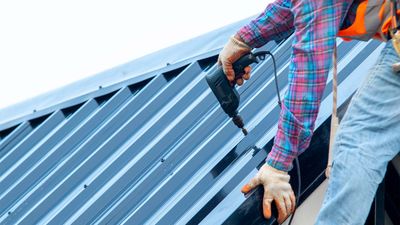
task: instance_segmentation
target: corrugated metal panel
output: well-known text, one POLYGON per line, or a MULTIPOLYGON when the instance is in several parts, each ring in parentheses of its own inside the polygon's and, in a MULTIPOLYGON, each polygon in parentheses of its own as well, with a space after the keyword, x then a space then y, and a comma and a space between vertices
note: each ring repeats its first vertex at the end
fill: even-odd
MULTIPOLYGON (((6 132, 0 144, 0 224, 175 224, 197 223, 214 224, 225 223, 246 200, 238 190, 245 180, 256 172, 255 168, 262 162, 267 153, 263 148, 273 139, 279 111, 272 76, 273 72, 272 61, 268 59, 254 69, 251 79, 238 89, 242 99, 240 111, 244 118, 250 134, 245 138, 221 110, 204 79, 205 74, 215 69, 216 57, 194 61, 187 66, 158 75, 147 84, 127 86, 115 92, 83 102, 72 108, 58 110, 43 118, 22 123, 10 132, 6 132)), ((361 43, 353 42, 340 42, 339 49, 340 104, 350 97, 383 46, 376 42, 361 43)), ((282 94, 286 90, 291 38, 281 44, 269 43, 266 47, 275 53, 279 70, 279 81, 282 94)), ((330 116, 330 77, 317 123, 319 127, 330 116)))
POLYGON ((27 134, 31 132, 33 128, 32 127, 29 123, 25 121, 17 126, 18 127, 11 128, 4 132, 5 133, 0 143, 0 150, 1 148, 0 155, 1 157, 7 152, 21 141, 27 134))
POLYGON ((249 22, 249 20, 259 15, 255 15, 250 17, 205 34, 155 52, 119 66, 110 69, 65 86, 55 90, 0 110, 0 130, 12 127, 24 121, 50 113, 60 108, 69 107, 87 100, 124 87, 128 83, 139 83, 151 79, 157 75, 163 73, 180 68, 189 64, 194 61, 203 59, 217 54, 221 50, 227 39, 231 36, 233 32, 249 22))

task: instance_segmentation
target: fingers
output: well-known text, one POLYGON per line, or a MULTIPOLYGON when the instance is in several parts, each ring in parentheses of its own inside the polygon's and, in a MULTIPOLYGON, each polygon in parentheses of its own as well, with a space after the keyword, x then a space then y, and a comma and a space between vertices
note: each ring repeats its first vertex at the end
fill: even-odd
POLYGON ((266 219, 270 219, 271 217, 271 204, 273 200, 272 194, 271 196, 268 191, 264 189, 263 206, 263 214, 266 219))
POLYGON ((251 66, 246 66, 244 69, 245 73, 248 74, 251 72, 251 66))
POLYGON ((277 200, 275 201, 277 205, 278 211, 278 223, 283 223, 293 212, 296 206, 296 202, 295 197, 293 191, 289 192, 291 193, 286 193, 277 200))
POLYGON ((289 196, 292 203, 292 208, 291 213, 293 213, 296 207, 296 199, 294 194, 293 191, 292 191, 289 196))
POLYGON ((244 80, 249 80, 250 78, 251 67, 249 66, 248 66, 244 68, 244 75, 242 76, 244 80))
POLYGON ((246 194, 256 187, 260 184, 258 177, 256 176, 257 177, 253 177, 247 184, 242 187, 241 192, 245 194, 246 194))
POLYGON ((244 71, 245 73, 240 77, 242 78, 238 78, 236 81, 236 82, 239 86, 243 85, 244 81, 245 80, 249 80, 250 78, 250 74, 251 68, 252 67, 249 66, 245 67, 244 71))
POLYGON ((231 84, 231 85, 235 83, 239 85, 239 86, 243 85, 244 81, 244 80, 248 80, 250 77, 251 67, 249 66, 245 67, 244 71, 245 73, 235 81, 235 73, 233 68, 232 63, 228 62, 222 62, 219 58, 218 60, 218 64, 221 65, 222 65, 223 70, 228 80, 231 84))
POLYGON ((284 220, 288 217, 288 213, 286 207, 285 201, 283 197, 283 196, 278 197, 280 198, 275 198, 275 202, 277 207, 278 213, 278 218, 277 220, 279 224, 283 223, 284 220))
POLYGON ((285 194, 283 197, 286 209, 286 213, 287 211, 288 216, 292 213, 294 205, 293 204, 289 195, 290 194, 285 194))
POLYGON ((244 81, 242 78, 240 78, 236 80, 236 82, 239 86, 243 85, 244 81))
POLYGON ((250 78, 250 74, 246 73, 242 75, 242 78, 245 80, 249 80, 250 78))

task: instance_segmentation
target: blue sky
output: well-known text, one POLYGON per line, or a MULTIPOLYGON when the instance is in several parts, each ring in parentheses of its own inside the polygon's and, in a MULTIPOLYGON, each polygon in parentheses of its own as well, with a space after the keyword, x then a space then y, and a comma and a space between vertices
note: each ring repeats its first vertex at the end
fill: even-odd
POLYGON ((0 83, 0 109, 57 88, 163 48, 183 41, 239 20, 262 12, 270 0, 259 1, 253 0, 240 1, 224 0, 171 0, 167 1, 157 0, 136 1, 132 0, 115 0, 111 1, 97 0, 66 0, 62 1, 46 0, 15 0, 0 2, 0 72, 2 79, 0 83))

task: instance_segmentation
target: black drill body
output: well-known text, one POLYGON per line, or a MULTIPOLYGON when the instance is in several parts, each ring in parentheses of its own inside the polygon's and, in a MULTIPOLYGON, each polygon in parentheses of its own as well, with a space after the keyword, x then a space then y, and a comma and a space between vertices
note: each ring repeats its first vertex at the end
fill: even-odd
MULTIPOLYGON (((218 66, 217 68, 206 75, 206 79, 209 86, 213 92, 220 104, 225 113, 229 116, 237 127, 241 128, 244 135, 247 135, 247 131, 244 127, 244 123, 242 119, 238 113, 238 109, 240 101, 240 96, 236 89, 234 83, 232 86, 223 71, 222 67, 218 66)), ((244 68, 248 66, 253 63, 259 63, 259 58, 264 59, 267 52, 260 52, 258 53, 250 53, 243 56, 233 64, 233 70, 234 68, 236 78, 240 78, 244 73, 244 68)))

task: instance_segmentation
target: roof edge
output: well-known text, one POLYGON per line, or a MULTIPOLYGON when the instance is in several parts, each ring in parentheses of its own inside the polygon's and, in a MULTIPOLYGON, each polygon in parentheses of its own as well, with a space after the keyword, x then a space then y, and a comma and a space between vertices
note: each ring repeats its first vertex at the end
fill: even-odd
POLYGON ((16 125, 24 121, 39 117, 50 113, 56 110, 72 106, 93 98, 115 91, 125 86, 128 86, 152 78, 157 75, 179 68, 192 62, 213 56, 219 53, 228 38, 241 27, 255 16, 252 16, 202 35, 174 45, 136 59, 132 61, 72 83, 65 86, 10 106, 5 108, 0 111, 0 131, 16 125))

